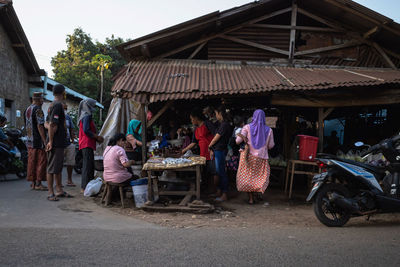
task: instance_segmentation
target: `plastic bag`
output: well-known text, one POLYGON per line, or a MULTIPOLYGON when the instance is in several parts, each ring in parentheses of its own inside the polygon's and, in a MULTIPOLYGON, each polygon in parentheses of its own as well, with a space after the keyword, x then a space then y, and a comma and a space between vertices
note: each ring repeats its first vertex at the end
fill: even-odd
POLYGON ((102 185, 102 179, 99 177, 95 179, 90 181, 87 185, 84 192, 84 196, 87 197, 93 196, 99 193, 102 185))

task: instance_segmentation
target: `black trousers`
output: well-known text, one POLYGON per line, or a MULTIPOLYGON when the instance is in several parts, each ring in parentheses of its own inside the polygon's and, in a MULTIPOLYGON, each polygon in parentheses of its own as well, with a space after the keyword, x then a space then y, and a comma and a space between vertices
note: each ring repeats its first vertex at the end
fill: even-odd
POLYGON ((82 164, 82 168, 81 189, 85 189, 88 183, 93 179, 94 179, 94 152, 92 148, 83 148, 82 151, 82 156, 83 160, 82 164))

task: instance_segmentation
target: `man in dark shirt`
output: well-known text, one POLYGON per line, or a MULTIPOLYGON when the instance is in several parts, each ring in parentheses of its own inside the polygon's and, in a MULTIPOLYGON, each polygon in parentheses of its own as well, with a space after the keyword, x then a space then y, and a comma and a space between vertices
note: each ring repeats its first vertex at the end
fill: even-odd
POLYGON ((61 180, 61 175, 63 167, 65 142, 66 138, 65 114, 62 102, 65 97, 65 89, 63 85, 57 83, 53 88, 54 101, 50 107, 47 119, 48 135, 48 142, 46 146, 47 156, 47 178, 49 194, 47 199, 51 201, 58 201, 58 197, 72 197, 62 189, 61 180), (56 190, 57 194, 54 194, 53 184, 55 179, 56 183, 56 190))
POLYGON ((47 188, 43 186, 41 182, 46 180, 46 163, 47 159, 46 154, 44 147, 46 143, 46 137, 44 125, 45 121, 43 112, 41 107, 43 103, 42 93, 38 92, 34 92, 32 99, 32 104, 26 109, 25 114, 25 125, 27 133, 28 160, 27 177, 28 181, 32 182, 31 188, 35 190, 47 190, 47 188))

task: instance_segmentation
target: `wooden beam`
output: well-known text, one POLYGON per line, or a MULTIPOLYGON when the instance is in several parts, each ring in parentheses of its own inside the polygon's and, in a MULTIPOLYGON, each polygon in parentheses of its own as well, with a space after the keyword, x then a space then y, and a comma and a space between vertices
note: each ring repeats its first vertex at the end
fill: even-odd
POLYGON ((356 40, 358 41, 350 41, 346 43, 342 44, 325 47, 313 49, 297 52, 296 51, 295 56, 305 55, 312 54, 316 53, 329 51, 336 50, 349 47, 356 46, 361 44, 364 42, 356 40))
POLYGON ((319 27, 305 26, 297 26, 285 25, 265 24, 254 24, 253 27, 263 28, 280 29, 289 30, 293 29, 307 31, 326 32, 346 32, 343 30, 336 29, 330 28, 319 27))
POLYGON ((146 134, 147 130, 147 104, 142 104, 140 110, 141 114, 142 132, 141 134, 142 138, 142 164, 144 164, 147 160, 147 138, 146 134))
POLYGON ((318 149, 319 153, 322 153, 323 151, 324 132, 324 117, 323 119, 324 113, 324 109, 320 107, 319 109, 318 107, 318 136, 319 140, 318 145, 318 149))
POLYGON ((249 41, 234 37, 230 36, 222 35, 218 37, 220 38, 232 41, 238 43, 253 47, 261 49, 267 51, 281 54, 285 55, 289 55, 289 52, 284 50, 279 49, 264 45, 249 41))
POLYGON ((322 23, 335 29, 344 30, 344 28, 332 22, 320 17, 309 12, 301 8, 298 8, 298 12, 306 16, 322 23))
POLYGON ((398 54, 394 52, 384 48, 382 49, 388 54, 398 59, 400 59, 400 54, 398 54))
POLYGON ((149 48, 147 44, 144 44, 140 46, 141 51, 142 55, 143 55, 147 58, 151 58, 151 54, 149 48))
POLYGON ((350 93, 352 92, 345 93, 329 94, 320 96, 314 95, 304 95, 295 93, 287 94, 280 94, 276 93, 271 96, 271 105, 282 106, 312 107, 338 107, 361 106, 379 105, 398 104, 400 103, 400 98, 399 89, 375 90, 361 93, 350 93))
POLYGON ((377 26, 374 27, 365 33, 363 34, 363 38, 366 39, 368 39, 375 35, 379 32, 381 28, 377 26))
POLYGON ((154 122, 163 114, 164 114, 167 109, 173 105, 174 101, 170 101, 166 103, 160 111, 158 111, 158 113, 152 117, 152 118, 148 123, 147 128, 151 127, 154 122))
MULTIPOLYGON (((289 55, 289 62, 292 63, 293 63, 295 48, 296 29, 294 28, 293 27, 290 31, 290 36, 289 55)), ((297 25, 297 5, 295 0, 292 0, 291 22, 291 26, 294 27, 297 25)))
POLYGON ((335 108, 328 108, 325 112, 324 110, 323 116, 324 121, 332 112, 334 109, 335 108))
POLYGON ((16 43, 11 45, 13 46, 11 47, 16 48, 25 48, 25 45, 22 43, 16 43))
POLYGON ((203 42, 205 43, 200 44, 195 50, 189 57, 188 59, 193 59, 198 53, 206 44, 208 42, 203 42))
POLYGON ((397 68, 396 66, 385 52, 376 42, 372 42, 373 47, 379 52, 388 66, 395 70, 397 70, 397 68))
POLYGON ((336 0, 323 0, 330 3, 353 14, 358 16, 369 21, 374 23, 379 26, 397 35, 400 35, 400 31, 398 30, 396 30, 386 25, 393 21, 387 21, 383 23, 377 20, 370 16, 368 16, 364 14, 345 5, 338 3, 338 1, 336 0))
POLYGON ((159 58, 164 58, 175 54, 185 50, 194 46, 199 45, 204 42, 217 38, 222 35, 225 34, 235 31, 249 25, 280 15, 291 11, 291 7, 283 9, 268 14, 248 21, 229 28, 219 33, 213 34, 207 37, 202 38, 196 41, 180 47, 160 55, 156 57, 159 58))

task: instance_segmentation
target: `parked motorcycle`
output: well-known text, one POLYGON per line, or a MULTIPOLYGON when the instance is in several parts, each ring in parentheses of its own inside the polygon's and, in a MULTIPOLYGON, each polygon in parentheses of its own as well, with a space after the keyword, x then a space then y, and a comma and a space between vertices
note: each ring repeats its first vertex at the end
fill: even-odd
POLYGON ((0 174, 14 173, 20 178, 25 178, 27 174, 27 170, 21 158, 21 153, 17 147, 11 148, 6 144, 0 142, 0 174))
POLYGON ((26 144, 27 138, 23 134, 23 128, 22 130, 15 128, 9 128, 5 127, 4 129, 5 133, 8 137, 9 140, 17 147, 21 154, 20 160, 21 159, 24 165, 25 170, 27 169, 28 159, 28 150, 26 144))
POLYGON ((381 141, 380 143, 370 147, 360 155, 364 158, 371 154, 382 153, 388 163, 383 166, 376 166, 369 164, 338 158, 336 156, 325 154, 318 154, 317 159, 320 168, 327 171, 315 176, 312 181, 313 186, 307 198, 307 202, 313 200, 313 206, 315 214, 319 221, 327 226, 344 226, 352 216, 369 216, 376 213, 385 213, 400 212, 400 149, 396 149, 400 140, 400 134, 395 137, 381 141))

